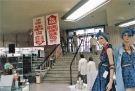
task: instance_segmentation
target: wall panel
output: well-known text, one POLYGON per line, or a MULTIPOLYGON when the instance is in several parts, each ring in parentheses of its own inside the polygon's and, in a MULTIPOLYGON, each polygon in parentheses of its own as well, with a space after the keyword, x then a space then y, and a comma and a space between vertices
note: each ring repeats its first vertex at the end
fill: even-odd
POLYGON ((3 39, 3 34, 0 35, 0 47, 4 47, 8 47, 9 44, 15 44, 17 48, 18 47, 33 47, 33 36, 28 36, 28 34, 26 33, 15 33, 17 34, 13 33, 15 34, 4 34, 4 42, 3 39), (3 45, 4 43, 4 46, 3 45))
MULTIPOLYGON (((11 43, 16 44, 17 44, 17 47, 33 47, 34 46, 33 43, 33 35, 30 36, 26 33, 19 33, 15 34, 4 34, 4 43, 3 41, 3 34, 0 34, 0 47, 3 47, 3 42, 4 44, 4 47, 8 47, 8 44, 13 44, 11 43)), ((113 47, 122 43, 123 40, 120 38, 120 32, 125 28, 115 27, 105 27, 105 32, 109 34, 109 44, 110 42, 113 46, 113 47)), ((66 33, 64 30, 63 32, 61 32, 62 35, 65 39, 66 41, 66 35, 65 37, 66 33)), ((135 35, 133 38, 133 44, 135 44, 135 35)))

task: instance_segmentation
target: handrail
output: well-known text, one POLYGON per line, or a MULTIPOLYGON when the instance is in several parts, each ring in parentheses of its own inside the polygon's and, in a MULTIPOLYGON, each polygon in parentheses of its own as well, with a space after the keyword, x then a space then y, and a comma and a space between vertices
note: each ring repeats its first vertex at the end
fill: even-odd
POLYGON ((72 67, 71 69, 72 65, 72 64, 77 54, 80 47, 82 43, 83 39, 82 39, 80 44, 79 45, 79 46, 71 62, 70 67, 70 83, 72 86, 72 67))
POLYGON ((39 67, 41 66, 45 63, 43 62, 47 62, 46 61, 50 56, 56 49, 60 44, 58 44, 50 53, 45 59, 38 67, 37 69, 41 68, 39 67))

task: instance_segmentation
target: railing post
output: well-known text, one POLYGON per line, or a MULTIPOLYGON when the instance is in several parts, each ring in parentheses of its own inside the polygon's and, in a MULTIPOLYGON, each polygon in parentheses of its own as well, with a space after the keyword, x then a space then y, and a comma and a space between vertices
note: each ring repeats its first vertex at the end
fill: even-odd
POLYGON ((41 75, 42 66, 40 66, 40 73, 41 75))
POLYGON ((51 52, 45 59, 38 67, 38 69, 40 69, 40 65, 41 67, 46 61, 49 57, 56 49, 60 44, 58 44, 51 52))
POLYGON ((57 54, 58 56, 57 52, 57 48, 56 51, 56 60, 57 58, 57 54))
POLYGON ((76 61, 77 59, 75 57, 75 69, 76 67, 76 61))
POLYGON ((70 83, 72 86, 72 68, 71 67, 72 63, 70 66, 70 83))
POLYGON ((73 58, 70 65, 70 83, 72 86, 72 64, 77 54, 80 47, 83 40, 81 40, 81 42, 73 58))

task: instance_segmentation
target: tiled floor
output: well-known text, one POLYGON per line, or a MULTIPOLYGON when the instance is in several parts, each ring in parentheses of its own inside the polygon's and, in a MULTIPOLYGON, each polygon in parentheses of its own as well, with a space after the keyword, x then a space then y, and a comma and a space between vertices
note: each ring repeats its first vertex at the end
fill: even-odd
POLYGON ((48 83, 43 83, 37 84, 33 83, 35 84, 30 84, 30 91, 70 91, 69 87, 68 89, 69 84, 62 84, 48 83))
MULTIPOLYGON (((62 84, 48 83, 41 83, 39 84, 33 83, 28 86, 30 86, 29 90, 28 90, 27 86, 25 89, 20 89, 22 88, 15 90, 14 91, 70 91, 69 85, 70 86, 69 84, 62 84)), ((10 90, 5 90, 8 91, 10 90)), ((0 91, 1 91, 1 90, 0 89, 0 91)))

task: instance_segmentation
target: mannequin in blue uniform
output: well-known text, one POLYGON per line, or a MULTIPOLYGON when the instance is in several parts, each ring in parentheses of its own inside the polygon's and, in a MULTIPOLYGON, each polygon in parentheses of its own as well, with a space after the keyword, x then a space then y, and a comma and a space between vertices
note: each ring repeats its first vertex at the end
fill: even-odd
POLYGON ((100 44, 104 46, 103 47, 102 51, 100 55, 100 62, 98 66, 98 74, 95 81, 91 91, 116 91, 115 88, 113 80, 114 70, 114 65, 113 56, 112 45, 108 43, 108 36, 107 34, 100 31, 96 34, 96 36, 100 44))
POLYGON ((121 37, 123 39, 123 43, 120 45, 115 47, 114 50, 114 59, 116 67, 116 90, 119 91, 135 91, 135 47, 131 42, 135 33, 135 30, 131 28, 126 28, 123 32, 122 30, 121 37))

